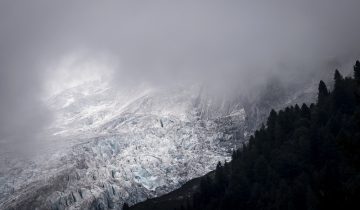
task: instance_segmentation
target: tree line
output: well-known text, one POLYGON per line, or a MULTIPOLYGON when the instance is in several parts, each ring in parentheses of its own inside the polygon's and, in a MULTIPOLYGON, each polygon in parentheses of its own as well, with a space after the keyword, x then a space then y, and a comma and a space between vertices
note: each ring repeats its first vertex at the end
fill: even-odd
POLYGON ((323 81, 319 82, 317 103, 291 106, 277 112, 272 110, 265 124, 250 137, 249 142, 232 154, 232 161, 224 164, 218 163, 215 172, 210 175, 202 177, 199 190, 186 202, 176 210, 194 210, 277 209, 293 209, 297 210, 310 209, 360 209, 360 61, 355 61, 353 77, 343 77, 337 69, 334 75, 334 86, 331 92, 323 81))

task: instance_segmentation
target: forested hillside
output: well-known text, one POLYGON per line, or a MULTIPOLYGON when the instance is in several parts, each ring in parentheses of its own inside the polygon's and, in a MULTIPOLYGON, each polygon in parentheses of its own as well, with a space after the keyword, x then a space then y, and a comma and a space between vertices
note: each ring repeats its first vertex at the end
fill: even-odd
MULTIPOLYGON (((230 163, 218 164, 215 173, 202 177, 197 192, 188 197, 183 197, 182 204, 175 209, 188 210, 206 209, 204 210, 258 209, 360 209, 360 63, 358 60, 354 67, 354 76, 344 78, 337 69, 334 75, 334 88, 330 92, 324 82, 320 80, 317 103, 309 105, 292 106, 278 112, 272 110, 265 125, 250 138, 249 143, 233 153, 233 158, 230 163)), ((155 204, 151 208, 158 209, 155 204)))

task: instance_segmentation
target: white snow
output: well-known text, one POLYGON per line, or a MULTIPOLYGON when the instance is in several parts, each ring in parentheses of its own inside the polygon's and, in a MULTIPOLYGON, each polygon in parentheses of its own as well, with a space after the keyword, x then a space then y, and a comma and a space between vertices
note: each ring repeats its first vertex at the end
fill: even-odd
MULTIPOLYGON (((54 137, 52 147, 34 160, 10 160, 7 171, 3 171, 0 177, 0 207, 9 205, 14 197, 20 197, 32 190, 35 194, 40 186, 49 185, 62 175, 68 177, 61 185, 66 187, 62 189, 54 188, 49 195, 43 195, 48 203, 61 203, 64 198, 68 209, 79 209, 94 199, 106 195, 115 203, 120 206, 123 201, 133 203, 168 192, 177 188, 190 179, 203 175, 213 169, 218 161, 229 160, 230 155, 221 144, 220 138, 230 139, 231 135, 221 133, 215 121, 199 119, 197 107, 193 104, 200 91, 196 86, 190 87, 176 87, 169 89, 155 89, 143 85, 136 88, 119 91, 110 88, 106 85, 95 82, 90 82, 68 89, 48 99, 49 108, 55 112, 54 124, 50 125, 48 131, 54 137), (76 201, 68 202, 68 195, 77 198, 76 201), (79 194, 81 190, 83 197, 79 194)), ((245 111, 241 109, 232 111, 227 117, 235 117, 241 122, 245 120, 245 111)))

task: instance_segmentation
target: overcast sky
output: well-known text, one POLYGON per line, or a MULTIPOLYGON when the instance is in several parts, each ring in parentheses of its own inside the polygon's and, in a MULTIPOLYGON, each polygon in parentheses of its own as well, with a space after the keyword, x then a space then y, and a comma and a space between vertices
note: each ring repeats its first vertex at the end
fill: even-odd
POLYGON ((0 8, 0 140, 33 139, 37 132, 51 121, 51 114, 42 103, 42 99, 50 92, 56 90, 72 78, 82 78, 90 74, 75 69, 73 63, 84 67, 96 75, 106 75, 111 71, 114 84, 126 84, 135 85, 142 82, 166 85, 174 81, 179 82, 184 81, 216 83, 224 87, 228 84, 236 84, 240 89, 258 83, 272 75, 281 76, 286 79, 320 70, 324 66, 332 68, 329 64, 344 65, 360 56, 360 19, 360 0, 275 0, 181 1, 111 1, 80 1, 53 1, 1 0, 0 8))

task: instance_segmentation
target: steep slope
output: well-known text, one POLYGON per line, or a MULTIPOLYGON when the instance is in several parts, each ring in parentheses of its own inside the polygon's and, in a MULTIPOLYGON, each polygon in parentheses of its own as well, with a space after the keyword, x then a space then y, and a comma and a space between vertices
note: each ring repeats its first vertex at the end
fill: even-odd
POLYGON ((119 209, 125 201, 131 205, 149 198, 156 197, 176 189, 189 180, 203 175, 214 169, 217 162, 229 160, 233 150, 239 147, 260 124, 270 110, 272 103, 279 107, 294 101, 306 101, 314 95, 312 91, 297 98, 297 90, 273 96, 274 92, 267 87, 253 98, 215 98, 197 86, 176 86, 165 89, 150 87, 145 85, 117 90, 102 82, 92 81, 63 91, 47 100, 48 105, 54 113, 54 121, 46 131, 37 156, 31 159, 7 158, 5 154, 1 154, 2 168, 1 173, 0 208, 5 209, 119 209), (270 98, 265 103, 264 96, 270 98))
POLYGON ((359 152, 360 148, 360 64, 358 60, 354 68, 355 79, 349 77, 343 78, 339 72, 335 71, 334 90, 329 92, 324 82, 320 81, 318 97, 316 104, 286 107, 278 112, 272 110, 267 120, 266 126, 256 131, 246 146, 234 152, 230 163, 217 165, 216 170, 200 178, 192 180, 179 189, 163 196, 134 205, 130 209, 134 210, 151 209, 163 210, 172 209, 196 210, 235 209, 317 209, 359 209, 360 184, 359 180, 360 164, 359 152))
POLYGON ((55 120, 47 132, 52 135, 47 143, 50 147, 45 149, 42 154, 31 160, 12 160, 8 164, 8 170, 3 172, 4 176, 1 181, 4 185, 1 192, 1 207, 5 209, 33 208, 37 207, 41 209, 97 209, 118 208, 125 201, 134 204, 147 198, 161 195, 177 188, 190 179, 200 176, 213 169, 213 165, 218 161, 228 160, 232 149, 237 147, 244 140, 234 138, 224 131, 237 123, 237 127, 244 128, 245 114, 240 108, 236 114, 215 120, 204 120, 199 118, 198 109, 193 102, 199 94, 195 89, 176 88, 165 90, 148 88, 144 86, 135 89, 118 92, 104 85, 93 82, 69 89, 53 97, 48 100, 49 106, 55 111, 55 120))

